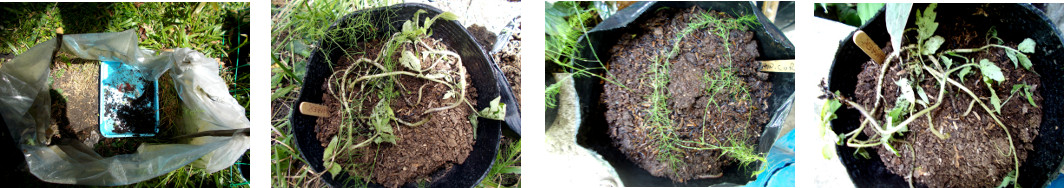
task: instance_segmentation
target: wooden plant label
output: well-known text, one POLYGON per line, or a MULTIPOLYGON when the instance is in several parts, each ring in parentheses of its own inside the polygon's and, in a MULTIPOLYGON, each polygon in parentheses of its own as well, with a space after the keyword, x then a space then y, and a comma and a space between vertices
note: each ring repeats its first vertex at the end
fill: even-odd
POLYGON ((861 49, 873 60, 878 64, 882 64, 885 59, 885 54, 875 42, 862 31, 859 30, 854 33, 853 38, 854 43, 861 49))
POLYGON ((317 104, 306 102, 301 102, 299 106, 299 108, 300 112, 306 115, 314 116, 319 117, 329 117, 329 111, 327 107, 319 104, 317 104))
POLYGON ((794 64, 794 60, 768 60, 764 61, 761 61, 761 67, 760 71, 765 72, 786 72, 791 73, 795 72, 794 64))

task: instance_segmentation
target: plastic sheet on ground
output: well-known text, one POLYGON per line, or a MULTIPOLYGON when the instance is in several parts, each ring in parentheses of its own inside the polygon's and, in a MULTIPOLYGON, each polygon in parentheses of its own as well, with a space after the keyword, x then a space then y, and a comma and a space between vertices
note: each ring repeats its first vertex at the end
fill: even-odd
POLYGON ((170 51, 158 52, 139 48, 137 34, 132 29, 123 32, 78 34, 65 35, 39 44, 0 66, 0 104, 0 114, 13 138, 23 152, 30 172, 42 180, 53 183, 109 186, 131 184, 163 175, 191 163, 195 168, 202 168, 211 173, 227 168, 249 149, 249 137, 242 131, 228 137, 203 137, 181 140, 176 143, 145 143, 140 145, 135 153, 103 157, 79 142, 49 140, 46 130, 50 123, 49 71, 56 46, 61 43, 62 51, 88 60, 117 61, 149 71, 152 79, 156 80, 168 71, 179 94, 185 119, 178 125, 179 135, 212 130, 225 130, 249 128, 250 123, 244 114, 245 110, 228 92, 227 84, 218 74, 219 62, 196 51, 183 48, 170 51))

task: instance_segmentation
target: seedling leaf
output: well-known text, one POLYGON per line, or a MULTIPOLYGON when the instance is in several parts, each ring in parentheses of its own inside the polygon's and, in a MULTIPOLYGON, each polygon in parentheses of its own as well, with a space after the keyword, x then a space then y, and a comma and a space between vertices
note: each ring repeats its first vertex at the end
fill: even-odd
POLYGON ((498 96, 489 103, 489 108, 482 109, 479 113, 479 116, 482 117, 495 120, 503 120, 505 116, 505 104, 500 102, 502 96, 498 96))
POLYGON ((1016 54, 1016 57, 1019 61, 1020 65, 1022 65, 1025 69, 1030 70, 1033 65, 1027 55, 1023 54, 1016 54))
POLYGON ((1026 38, 1025 40, 1018 45, 1017 50, 1018 50, 1025 53, 1034 53, 1035 51, 1036 42, 1032 39, 1030 38, 1026 38))
POLYGON ((937 29, 939 23, 935 21, 937 14, 934 10, 937 6, 937 4, 931 4, 926 7, 922 13, 920 10, 917 10, 917 17, 915 23, 918 27, 918 33, 917 40, 923 41, 931 37, 937 29))
POLYGON ((984 77, 985 78, 993 80, 1000 82, 1005 81, 1005 78, 1002 73, 1000 68, 993 63, 986 59, 982 59, 980 62, 980 69, 984 77))
POLYGON ((960 70, 959 75, 961 82, 964 82, 966 75, 970 73, 971 68, 970 66, 968 67, 964 67, 964 68, 960 70))
POLYGON ((330 163, 327 164, 332 164, 328 166, 328 170, 334 178, 339 174, 341 173, 342 168, 339 164, 330 162, 330 163))
POLYGON ((1009 59, 1014 63, 1014 67, 1019 67, 1018 62, 1016 55, 1017 52, 1009 50, 1006 50, 1006 54, 1009 59))
POLYGON ((458 18, 458 16, 450 12, 442 12, 438 17, 443 19, 446 20, 457 20, 458 18))
POLYGON ((942 62, 946 67, 947 69, 951 68, 953 64, 953 60, 944 55, 941 55, 939 56, 942 62))

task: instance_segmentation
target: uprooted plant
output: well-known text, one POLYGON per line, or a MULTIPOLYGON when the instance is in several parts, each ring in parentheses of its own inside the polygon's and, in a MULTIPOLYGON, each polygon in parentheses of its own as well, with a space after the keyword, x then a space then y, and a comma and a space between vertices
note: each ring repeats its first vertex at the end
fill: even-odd
MULTIPOLYGON (((340 174, 342 169, 353 169, 357 164, 339 164, 336 159, 353 157, 356 150, 374 144, 396 144, 395 130, 404 127, 416 127, 430 121, 439 112, 455 108, 468 108, 476 112, 474 105, 466 97, 467 80, 465 67, 461 65, 462 59, 457 53, 447 50, 443 44, 429 40, 432 32, 430 28, 437 19, 454 20, 458 17, 448 11, 420 22, 419 17, 425 10, 418 10, 411 19, 404 22, 400 31, 392 34, 383 44, 375 59, 361 58, 354 59, 349 67, 335 71, 327 80, 325 91, 339 102, 341 120, 336 134, 325 148, 323 160, 328 171, 334 176, 340 174), (422 94, 429 83, 419 87, 403 85, 399 80, 400 76, 416 78, 447 87, 446 93, 439 99, 423 98, 422 94), (391 104, 402 96, 417 95, 417 101, 403 101, 409 104, 431 107, 411 117, 398 117, 391 104), (444 65, 453 65, 458 71, 436 68, 444 65), (359 130, 360 125, 368 125, 369 130, 359 130)), ((505 107, 497 96, 488 107, 468 117, 475 131, 478 117, 499 120, 504 119, 505 107)))
MULTIPOLYGON (((1001 118, 1002 105, 1008 102, 1017 95, 1024 96, 1032 106, 1036 106, 1033 97, 1033 87, 1026 84, 1014 84, 1008 97, 1002 100, 995 88, 1010 87, 1003 84, 1007 79, 995 63, 987 59, 970 58, 961 54, 972 54, 984 52, 993 48, 1003 49, 1016 68, 1021 67, 1033 73, 1032 64, 1027 54, 1035 52, 1035 41, 1028 38, 1014 47, 1003 45, 1004 41, 997 37, 997 33, 992 27, 987 33, 987 44, 977 48, 947 49, 938 49, 947 41, 944 37, 934 34, 938 28, 935 9, 937 4, 932 4, 922 11, 917 10, 915 21, 916 27, 890 33, 908 33, 916 30, 915 43, 896 49, 887 56, 886 61, 882 62, 876 79, 874 103, 870 108, 843 96, 839 92, 823 91, 828 99, 821 116, 823 122, 834 119, 834 110, 838 108, 840 103, 857 110, 863 119, 857 129, 837 136, 837 144, 860 149, 880 146, 898 156, 897 145, 903 143, 901 137, 905 133, 910 131, 909 126, 915 121, 925 117, 929 131, 939 139, 950 139, 950 135, 935 128, 933 114, 945 102, 944 97, 950 93, 961 93, 971 99, 968 109, 962 116, 969 116, 972 106, 977 105, 988 114, 995 124, 1005 132, 1010 148, 1004 155, 1012 157, 1014 170, 1003 180, 1002 185, 1006 185, 1016 182, 1019 163, 1012 135, 1001 118), (969 74, 979 74, 978 78, 985 84, 990 95, 989 97, 976 95, 972 89, 962 84, 969 74), (884 78, 890 76, 886 74, 892 63, 900 63, 907 75, 893 83, 884 83, 884 78), (885 101, 883 94, 883 84, 895 84, 901 89, 895 101, 885 101), (871 131, 867 139, 861 140, 856 137, 869 126, 871 131), (893 102, 895 107, 887 109, 884 103, 893 102), (926 81, 931 82, 930 87, 920 85, 926 81), (937 95, 928 95, 928 91, 937 91, 937 95)), ((835 135, 826 124, 822 124, 824 137, 835 135)), ((909 15, 908 11, 891 13, 887 14, 900 14, 909 15)), ((901 27, 886 27, 902 29, 906 22, 900 21, 901 27)))

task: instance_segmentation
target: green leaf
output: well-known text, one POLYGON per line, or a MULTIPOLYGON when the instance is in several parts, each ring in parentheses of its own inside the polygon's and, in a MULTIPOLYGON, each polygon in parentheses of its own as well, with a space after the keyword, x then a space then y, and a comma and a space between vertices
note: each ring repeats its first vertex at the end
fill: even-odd
POLYGON ((1010 92, 1012 94, 1016 93, 1016 92, 1025 87, 1026 87, 1026 84, 1014 84, 1014 85, 1010 92))
POLYGON ((403 23, 401 32, 407 34, 413 34, 415 31, 414 26, 413 26, 411 21, 408 20, 403 23))
POLYGON ((1007 56, 1014 65, 1014 67, 1019 67, 1018 62, 1016 55, 1017 52, 1010 50, 1005 50, 1007 56))
POLYGON ((379 143, 384 142, 392 144, 394 144, 396 143, 395 136, 391 134, 382 134, 377 138, 381 141, 377 143, 379 143))
POLYGON ((326 162, 332 162, 332 156, 334 155, 333 151, 335 151, 335 146, 336 148, 339 138, 337 137, 333 137, 328 145, 324 150, 323 155, 323 160, 326 162))
POLYGON ((1023 54, 1016 54, 1016 57, 1019 61, 1020 65, 1021 65, 1026 69, 1030 71, 1033 65, 1027 55, 1023 54))
POLYGON ((1016 180, 1016 175, 1017 177, 1016 171, 1010 171, 1007 176, 1003 178, 1001 182, 997 187, 998 188, 1004 188, 1009 186, 1007 185, 1013 184, 1016 180))
POLYGON ((862 24, 867 22, 881 9, 886 5, 883 3, 857 3, 857 13, 860 19, 862 24))
POLYGON ((917 39, 922 41, 931 37, 937 29, 940 23, 934 21, 936 20, 937 14, 934 10, 937 6, 937 4, 933 3, 926 7, 922 13, 920 10, 917 10, 917 17, 915 23, 918 28, 917 30, 918 34, 917 39))
POLYGON ((859 156, 865 159, 870 159, 870 155, 867 150, 866 150, 863 148, 859 148, 855 150, 854 154, 855 156, 859 156))
POLYGON ((836 150, 834 149, 836 149, 835 145, 829 144, 824 144, 822 150, 822 154, 824 158, 829 160, 833 158, 835 156, 836 150))
POLYGON ((500 102, 502 96, 498 96, 489 103, 489 108, 482 109, 479 113, 479 116, 489 119, 498 120, 503 120, 506 113, 505 104, 500 102))
POLYGON ((402 57, 401 55, 400 61, 403 66, 416 72, 421 72, 421 62, 415 54, 414 56, 413 52, 407 50, 402 52, 402 57))
POLYGON ((929 99, 924 89, 923 88, 918 86, 916 91, 917 91, 918 96, 920 97, 921 102, 923 102, 926 106, 926 104, 930 104, 929 101, 929 99))
POLYGON ((1018 50, 1025 53, 1034 53, 1035 51, 1036 42, 1032 39, 1031 38, 1027 38, 1019 44, 1017 48, 1017 50, 1018 50))
POLYGON ((1000 68, 993 63, 986 59, 982 59, 980 62, 980 69, 984 77, 988 79, 994 80, 1000 82, 1005 81, 1005 78, 1002 73, 1000 68))
POLYGON ((941 55, 939 56, 941 60, 946 67, 947 69, 951 68, 953 64, 953 60, 948 57, 944 55, 941 55))
POLYGON ((339 174, 341 173, 342 168, 339 164, 335 163, 328 163, 330 164, 327 170, 329 171, 334 178, 339 174))
POLYGON ((895 50, 893 51, 900 51, 905 28, 911 11, 912 3, 890 3, 886 5, 886 16, 885 20, 887 30, 890 35, 892 45, 895 50))
POLYGON ((444 12, 439 15, 436 17, 446 20, 457 20, 458 18, 458 16, 453 13, 449 12, 444 12))
POLYGON ((290 85, 286 87, 285 87, 275 90, 271 97, 271 101, 275 100, 278 98, 288 96, 286 95, 298 85, 290 85))
POLYGON ((937 50, 945 41, 943 37, 936 35, 932 37, 925 41, 922 54, 925 55, 929 55, 934 54, 937 50))
POLYGON ((971 67, 969 66, 961 69, 959 73, 959 76, 961 80, 963 83, 966 76, 967 75, 968 75, 971 69, 971 67))
POLYGON ((1024 84, 1024 93, 1028 101, 1032 106, 1037 107, 1039 106, 1034 102, 1033 97, 1034 91, 1031 91, 1031 86, 1024 84))

